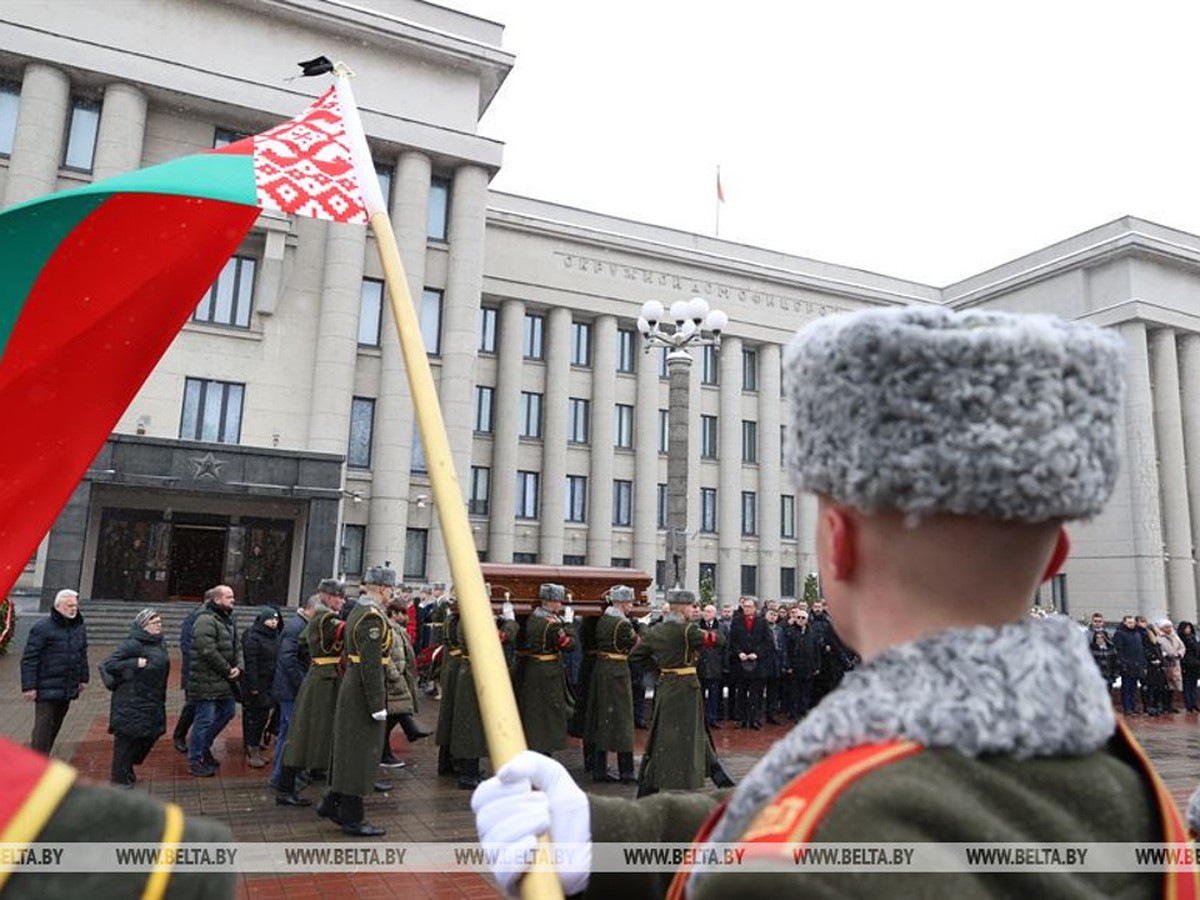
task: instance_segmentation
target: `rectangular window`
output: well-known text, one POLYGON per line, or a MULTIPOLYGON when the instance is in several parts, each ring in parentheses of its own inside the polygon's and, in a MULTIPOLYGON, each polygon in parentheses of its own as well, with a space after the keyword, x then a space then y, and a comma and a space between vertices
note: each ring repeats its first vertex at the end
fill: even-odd
POLYGON ((360 298, 360 314, 358 334, 358 342, 360 346, 376 347, 380 346, 380 335, 382 316, 384 283, 379 279, 364 278, 361 285, 360 298))
POLYGON ((428 204, 427 233, 427 238, 439 241, 446 241, 448 236, 448 219, 451 183, 449 179, 434 177, 431 182, 428 204))
POLYGON ((564 521, 581 523, 586 521, 587 492, 587 477, 578 475, 567 475, 565 483, 564 510, 564 521))
POLYGON ((717 490, 713 488, 701 488, 700 531, 708 533, 713 533, 717 531, 717 490))
POLYGON ((616 358, 616 372, 621 373, 635 373, 635 331, 628 329, 619 329, 617 333, 616 358))
POLYGON ((240 440, 240 428, 245 388, 243 384, 201 379, 187 378, 185 383, 180 433, 180 439, 237 444, 240 440))
POLYGON ((756 464, 758 460, 757 422, 748 420, 742 420, 742 463, 756 464))
POLYGON ((572 397, 568 401, 568 442, 578 444, 587 444, 590 439, 590 400, 572 397))
POLYGON ((666 348, 660 348, 658 354, 658 374, 660 379, 665 379, 669 377, 668 358, 668 352, 666 348))
POLYGON ((440 355, 441 343, 441 330, 443 291, 427 287, 423 291, 420 312, 420 324, 422 337, 426 352, 431 355, 440 355))
POLYGON ((752 565, 741 565, 741 594, 747 596, 754 596, 758 593, 757 584, 757 567, 752 565))
POLYGON ((213 149, 218 149, 240 141, 250 136, 248 133, 242 132, 235 130, 218 127, 214 129, 213 149))
POLYGON ((699 567, 699 583, 708 583, 715 587, 717 574, 717 565, 713 563, 700 562, 699 567))
POLYGON ((582 566, 586 565, 586 557, 582 555, 568 554, 564 554, 562 558, 562 566, 582 566))
POLYGON ((485 353, 494 354, 496 350, 497 317, 498 313, 497 309, 485 306, 480 308, 480 328, 478 350, 485 353))
POLYGON ((665 454, 669 452, 669 410, 663 409, 658 409, 658 453, 665 454))
POLYGON ((206 295, 199 302, 193 314, 193 321, 242 328, 249 328, 256 264, 253 258, 233 255, 227 262, 206 295))
POLYGON ((757 534, 757 497, 755 492, 742 491, 741 496, 741 531, 744 536, 752 536, 757 534))
POLYGON ((663 531, 667 528, 668 510, 668 496, 667 485, 663 483, 658 483, 656 487, 656 528, 663 531))
POLYGON ((96 100, 76 97, 71 100, 63 165, 66 168, 90 173, 94 163, 94 157, 101 106, 96 100))
POLYGON ((614 558, 616 557, 610 559, 610 566, 614 568, 632 568, 632 558, 614 558))
POLYGON ((478 433, 491 433, 493 429, 493 418, 494 388, 489 386, 476 386, 475 391, 475 418, 474 431, 478 433))
POLYGON ((516 518, 523 519, 534 519, 538 518, 539 498, 539 473, 531 471, 518 471, 516 475, 516 518))
POLYGON ((613 480, 613 526, 631 527, 632 518, 633 482, 626 480, 613 480))
POLYGON ((714 386, 718 384, 718 363, 717 348, 712 345, 707 345, 702 348, 702 365, 701 382, 705 385, 714 386))
POLYGON ((542 434, 542 394, 534 392, 521 392, 520 403, 520 421, 519 436, 529 438, 540 438, 542 434))
POLYGON ((373 435, 373 420, 375 408, 375 399, 355 397, 352 402, 350 433, 347 457, 347 466, 351 468, 370 468, 371 462, 373 435))
POLYGON ((796 513, 795 496, 791 495, 781 495, 781 537, 785 539, 795 539, 796 535, 796 513))
POLYGON ((413 427, 410 460, 410 471, 417 473, 427 473, 428 470, 425 451, 418 424, 414 420, 413 427))
POLYGON ((363 564, 366 526, 361 525, 343 524, 340 570, 346 577, 357 577, 363 573, 363 564))
POLYGON ((512 556, 513 563, 520 564, 538 564, 538 554, 535 552, 514 552, 512 556))
POLYGON ((523 348, 523 355, 525 359, 544 359, 544 345, 543 341, 544 329, 544 317, 539 315, 526 314, 524 321, 523 348))
POLYGON ((590 323, 582 322, 572 322, 571 333, 570 365, 586 367, 591 365, 591 359, 592 327, 590 323))
POLYGON ((633 447, 634 412, 633 406, 625 404, 615 404, 614 431, 614 448, 629 449, 633 447))
POLYGON ((470 496, 468 506, 469 515, 485 516, 489 514, 490 498, 490 468, 472 466, 470 476, 470 496))
POLYGON ((742 391, 753 392, 758 391, 758 351, 754 349, 743 349, 742 354, 742 391))
POLYGON ((406 532, 405 551, 403 570, 403 579, 408 580, 424 580, 426 576, 428 540, 428 530, 421 528, 408 528, 406 532))
POLYGON ((655 585, 664 586, 665 584, 667 569, 665 560, 656 560, 655 565, 655 585))
POLYGON ((718 455, 718 442, 717 417, 710 415, 701 415, 701 432, 700 453, 702 459, 716 459, 718 455))
POLYGON ((11 82, 0 82, 0 156, 10 156, 13 150, 20 97, 20 86, 11 82))
POLYGON ((386 164, 375 162, 374 165, 381 193, 386 207, 390 210, 392 197, 392 188, 394 180, 394 167, 386 164))
POLYGON ((794 567, 782 567, 780 570, 780 593, 782 598, 796 598, 796 571, 794 567))
POLYGON ((786 467, 786 441, 787 439, 786 426, 781 424, 780 429, 780 465, 786 467))

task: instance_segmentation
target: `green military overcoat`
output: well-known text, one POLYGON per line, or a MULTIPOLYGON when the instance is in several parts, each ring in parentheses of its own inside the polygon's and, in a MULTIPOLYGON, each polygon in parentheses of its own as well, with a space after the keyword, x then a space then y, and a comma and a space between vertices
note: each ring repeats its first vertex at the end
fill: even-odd
POLYGON ((591 674, 587 695, 587 714, 583 740, 599 752, 632 752, 634 748, 634 724, 631 683, 628 655, 638 641, 632 622, 613 607, 597 620, 593 639, 591 674))
MULTIPOLYGON (((694 790, 703 786, 714 756, 705 726, 701 685, 696 673, 678 674, 671 670, 695 668, 707 633, 676 614, 669 614, 664 620, 648 629, 630 655, 632 661, 655 665, 660 674, 655 694, 651 724, 639 775, 639 784, 663 790, 678 789, 694 790)), ((725 639, 719 632, 706 632, 717 635, 718 647, 725 639)))
POLYGON ((305 641, 311 661, 296 697, 284 752, 284 765, 300 769, 328 769, 331 761, 333 725, 339 682, 339 663, 343 643, 339 633, 343 620, 335 613, 322 606, 312 617, 301 632, 301 639, 305 641))
POLYGON ((443 659, 439 690, 441 697, 435 735, 435 741, 438 746, 449 748, 451 744, 454 724, 454 709, 459 671, 460 671, 462 650, 459 618, 456 610, 451 610, 445 620, 442 632, 445 658, 443 659))
MULTIPOLYGON (((456 759, 478 759, 489 755, 472 672, 469 651, 464 634, 460 634, 462 652, 456 683, 453 710, 453 722, 450 748, 452 757, 456 759)), ((516 622, 497 620, 497 628, 500 641, 505 644, 515 639, 518 629, 516 622)))
POLYGON ((341 794, 363 796, 370 794, 376 781, 386 725, 371 715, 386 708, 384 661, 391 650, 392 631, 379 606, 365 596, 360 598, 347 620, 344 634, 347 665, 339 689, 334 721, 333 760, 331 788, 341 794))
POLYGON ((528 748, 539 752, 548 753, 565 748, 567 741, 567 727, 572 708, 560 651, 569 648, 573 639, 560 618, 539 607, 526 620, 521 637, 517 671, 517 699, 528 748))

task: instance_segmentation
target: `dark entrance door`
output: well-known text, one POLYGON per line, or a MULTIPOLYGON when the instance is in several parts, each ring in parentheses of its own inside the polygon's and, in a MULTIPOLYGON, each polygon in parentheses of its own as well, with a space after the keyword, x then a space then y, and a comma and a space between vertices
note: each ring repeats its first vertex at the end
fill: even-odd
POLYGON ((185 600, 201 600, 206 590, 222 582, 226 550, 227 528, 220 526, 188 525, 173 525, 171 539, 171 560, 169 570, 168 593, 172 599, 185 600))

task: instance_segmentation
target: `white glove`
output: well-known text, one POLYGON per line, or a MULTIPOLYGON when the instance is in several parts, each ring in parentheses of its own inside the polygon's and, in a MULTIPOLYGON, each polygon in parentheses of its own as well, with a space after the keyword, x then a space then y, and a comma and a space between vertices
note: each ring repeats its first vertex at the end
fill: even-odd
MULTIPOLYGON (((591 859, 590 811, 587 796, 576 784, 566 769, 553 759, 528 750, 517 755, 475 790, 471 800, 479 836, 486 849, 504 849, 510 858, 531 857, 539 836, 549 830, 552 840, 559 844, 570 845, 569 864, 556 870, 566 896, 582 892, 588 885, 591 859)), ((504 868, 501 862, 493 870, 493 875, 510 896, 516 896, 523 872, 504 868)))
POLYGON ((377 721, 385 721, 387 717, 387 710, 383 709, 375 712, 371 714, 371 718, 377 721))
POLYGON ((506 621, 515 621, 515 609, 510 600, 505 600, 502 606, 502 618, 506 621))
POLYGON ((575 617, 573 609, 574 608, 567 606, 563 612, 562 619, 565 624, 569 624, 573 623, 575 617))

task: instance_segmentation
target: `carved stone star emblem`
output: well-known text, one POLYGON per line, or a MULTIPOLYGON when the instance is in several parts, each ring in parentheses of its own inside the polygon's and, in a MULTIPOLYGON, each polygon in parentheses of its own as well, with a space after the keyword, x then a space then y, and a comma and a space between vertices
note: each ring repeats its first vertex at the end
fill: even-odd
POLYGON ((219 480, 221 469, 225 464, 225 460, 218 460, 210 450, 204 456, 190 459, 195 468, 193 479, 199 479, 210 478, 214 480, 219 480))

